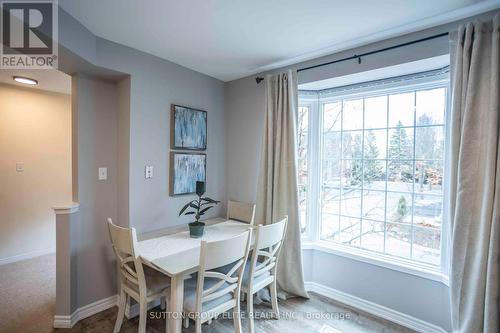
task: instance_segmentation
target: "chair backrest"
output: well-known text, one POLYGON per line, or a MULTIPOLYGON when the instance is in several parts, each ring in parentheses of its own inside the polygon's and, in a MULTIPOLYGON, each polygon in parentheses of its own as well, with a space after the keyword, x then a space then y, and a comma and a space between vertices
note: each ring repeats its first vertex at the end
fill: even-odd
POLYGON ((227 207, 227 219, 231 219, 240 221, 248 223, 253 225, 254 221, 255 211, 255 204, 233 201, 229 200, 227 207))
POLYGON ((253 279, 268 271, 274 276, 279 256, 285 236, 288 218, 285 216, 278 221, 269 225, 258 225, 256 233, 254 249, 250 263, 248 288, 251 290, 253 279))
POLYGON ((202 241, 200 252, 200 267, 198 275, 196 303, 196 312, 202 313, 202 304, 230 293, 234 299, 239 297, 244 270, 251 244, 252 230, 249 230, 237 236, 225 240, 210 242, 202 241), (205 278, 215 279, 213 284, 208 288, 204 290, 205 278), (213 270, 225 266, 230 267, 227 273, 218 272, 213 270))
POLYGON ((137 248, 137 237, 135 228, 126 228, 115 225, 110 217, 108 220, 108 228, 114 252, 117 258, 121 275, 122 281, 123 282, 127 281, 138 288, 141 293, 146 292, 145 277, 142 265, 138 257, 137 248))

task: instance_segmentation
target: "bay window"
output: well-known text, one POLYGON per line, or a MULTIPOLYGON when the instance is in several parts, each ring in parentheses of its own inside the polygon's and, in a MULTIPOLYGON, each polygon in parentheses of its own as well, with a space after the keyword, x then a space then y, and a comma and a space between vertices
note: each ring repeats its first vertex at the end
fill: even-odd
POLYGON ((448 70, 444 69, 351 86, 315 91, 299 91, 298 149, 300 206, 302 230, 307 237, 339 247, 364 253, 379 254, 385 258, 415 263, 432 269, 441 267, 442 227, 445 222, 443 204, 445 173, 445 118, 447 103, 448 70))

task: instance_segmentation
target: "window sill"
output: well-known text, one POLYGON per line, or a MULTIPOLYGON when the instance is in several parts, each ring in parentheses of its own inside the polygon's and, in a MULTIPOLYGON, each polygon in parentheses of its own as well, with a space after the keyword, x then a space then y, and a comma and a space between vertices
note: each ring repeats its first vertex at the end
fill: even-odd
POLYGON ((355 249, 325 241, 309 241, 303 239, 302 246, 302 250, 313 250, 336 255, 359 261, 400 272, 439 282, 449 286, 449 278, 437 268, 428 265, 416 263, 401 258, 389 257, 385 255, 359 249, 355 249))

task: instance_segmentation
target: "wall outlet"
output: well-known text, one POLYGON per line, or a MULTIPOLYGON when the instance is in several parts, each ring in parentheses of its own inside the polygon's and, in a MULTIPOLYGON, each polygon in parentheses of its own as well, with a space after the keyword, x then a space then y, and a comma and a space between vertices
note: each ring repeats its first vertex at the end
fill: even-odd
POLYGON ((153 166, 145 166, 145 177, 146 179, 150 179, 153 178, 153 166))
POLYGON ((107 168, 103 167, 102 167, 98 169, 98 179, 101 180, 107 180, 107 168))
POLYGON ((16 172, 23 172, 24 170, 24 164, 22 163, 16 163, 16 172))

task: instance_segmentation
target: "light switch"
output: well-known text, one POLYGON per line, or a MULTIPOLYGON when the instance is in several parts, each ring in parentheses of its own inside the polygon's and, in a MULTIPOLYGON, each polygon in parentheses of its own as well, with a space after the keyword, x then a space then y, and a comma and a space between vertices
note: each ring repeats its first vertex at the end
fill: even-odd
POLYGON ((107 168, 103 167, 102 167, 98 169, 98 179, 101 180, 107 180, 107 168))
POLYGON ((16 163, 16 171, 19 172, 23 172, 24 170, 24 164, 22 163, 16 163))
POLYGON ((153 178, 153 166, 145 166, 145 177, 146 179, 150 179, 153 178))

